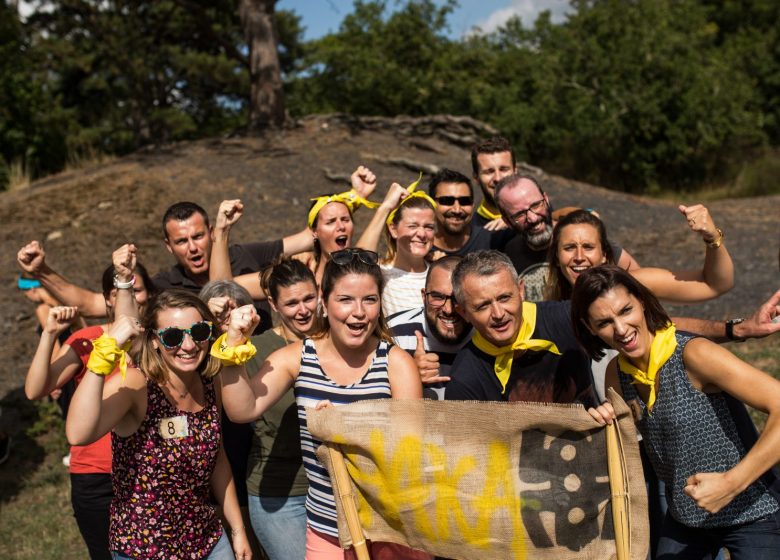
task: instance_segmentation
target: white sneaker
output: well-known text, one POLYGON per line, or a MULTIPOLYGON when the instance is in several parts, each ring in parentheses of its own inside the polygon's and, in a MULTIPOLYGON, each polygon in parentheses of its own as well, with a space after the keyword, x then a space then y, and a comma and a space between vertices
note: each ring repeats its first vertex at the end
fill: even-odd
POLYGON ((70 453, 68 454, 62 458, 62 462, 64 466, 69 467, 70 465, 70 461, 71 457, 70 453))

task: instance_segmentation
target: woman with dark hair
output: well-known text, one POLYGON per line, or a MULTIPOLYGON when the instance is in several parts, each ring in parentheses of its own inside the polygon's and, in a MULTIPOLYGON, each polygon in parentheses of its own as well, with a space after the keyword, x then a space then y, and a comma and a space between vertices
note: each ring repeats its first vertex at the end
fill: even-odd
MULTIPOLYGON (((314 257, 312 265, 316 280, 320 282, 331 253, 352 246, 353 226, 352 214, 361 206, 375 208, 377 204, 367 200, 376 187, 376 177, 367 167, 359 166, 351 175, 352 189, 345 192, 323 195, 312 198, 307 217, 307 225, 313 238, 314 257)), ((266 294, 260 289, 257 273, 245 274, 232 278, 228 249, 228 235, 220 235, 215 239, 210 258, 210 280, 232 279, 245 288, 255 300, 265 300, 266 294)), ((240 219, 243 209, 241 205, 241 210, 218 216, 218 221, 224 222, 226 233, 240 219)))
MULTIPOLYGON (((695 303, 715 298, 731 289, 734 283, 733 263, 723 241, 723 231, 716 227, 705 207, 698 205, 689 207, 681 206, 680 210, 687 218, 690 229, 700 234, 706 246, 704 263, 701 269, 677 271, 648 267, 631 270, 631 274, 658 298, 671 303, 695 303)), ((609 241, 604 223, 592 212, 585 210, 575 210, 559 220, 554 229, 548 256, 549 271, 545 294, 547 300, 570 300, 572 288, 579 274, 591 267, 606 264, 617 264, 617 258, 609 241)))
MULTIPOLYGON (((141 321, 125 315, 116 320, 106 333, 95 341, 84 378, 76 391, 66 425, 66 432, 70 443, 84 445, 112 432, 112 474, 115 496, 112 502, 109 546, 114 559, 178 558, 223 559, 249 559, 251 555, 228 461, 221 443, 220 408, 213 378, 222 368, 221 360, 208 354, 215 319, 205 303, 189 292, 171 289, 156 296, 148 305, 141 321), (139 368, 125 366, 123 347, 136 337, 140 342, 139 368), (210 498, 213 494, 220 506, 233 535, 232 550, 210 498), (122 374, 106 379, 105 375, 118 366, 122 374)), ((240 338, 231 322, 226 341, 240 338)), ((223 354, 233 346, 221 346, 223 354)), ((233 314, 247 311, 241 307, 233 314)))
POLYGON ((333 252, 325 268, 321 285, 322 301, 321 325, 305 339, 285 346, 269 356, 256 376, 250 380, 240 368, 226 368, 221 375, 226 410, 234 421, 250 421, 258 419, 293 386, 297 405, 303 460, 308 478, 306 559, 344 558, 344 553, 339 546, 335 504, 330 480, 326 469, 317 459, 315 451, 320 443, 307 431, 306 408, 330 403, 337 406, 365 399, 403 398, 421 399, 422 391, 419 374, 411 356, 391 344, 381 307, 383 281, 376 252, 359 249, 346 249, 333 252))
MULTIPOLYGON (((305 556, 306 526, 306 512, 305 503, 308 485, 302 459, 297 408, 291 387, 280 399, 253 423, 253 431, 246 472, 246 482, 252 528, 270 560, 302 560, 305 556)), ((261 273, 261 287, 268 296, 268 302, 280 320, 276 326, 251 338, 258 352, 245 366, 250 379, 257 374, 267 357, 278 349, 301 340, 316 327, 317 287, 313 274, 304 263, 293 259, 280 259, 261 273)))
MULTIPOLYGON (((114 264, 106 268, 102 277, 102 290, 108 312, 108 323, 86 327, 75 332, 66 340, 52 361, 52 353, 59 334, 67 328, 74 319, 78 311, 76 307, 55 306, 50 309, 41 336, 39 344, 25 379, 25 395, 32 400, 42 399, 73 379, 78 385, 86 373, 86 365, 93 346, 93 341, 110 330, 115 320, 114 311, 119 290, 131 291, 140 310, 144 308, 149 297, 154 296, 154 286, 145 268, 140 264, 124 266, 130 260, 135 260, 135 246, 125 245, 113 253, 114 264), (134 268, 136 274, 122 274, 134 268), (131 278, 125 282, 119 279, 131 278)), ((108 535, 109 531, 109 507, 113 494, 111 482, 111 435, 106 435, 87 445, 72 445, 70 451, 70 462, 71 500, 75 518, 92 560, 110 558, 108 535)), ((73 414, 80 414, 77 408, 73 414)))
MULTIPOLYGON (((638 427, 655 473, 666 483, 669 506, 658 547, 657 558, 712 558, 721 547, 728 549, 732 558, 767 559, 780 557, 780 505, 772 487, 775 481, 771 469, 780 459, 780 383, 709 340, 678 332, 654 295, 627 272, 613 266, 601 266, 583 272, 576 281, 572 297, 572 322, 578 339, 593 360, 601 356, 606 347, 620 352, 607 369, 606 387, 616 390, 625 400, 636 403, 638 427), (729 400, 730 396, 769 414, 765 430, 753 445, 729 400)), ((616 417, 610 403, 588 410, 603 425, 616 417)))
POLYGON ((379 239, 383 234, 387 250, 387 254, 381 265, 385 286, 383 292, 382 305, 384 313, 387 317, 401 311, 422 306, 421 293, 425 288, 428 266, 425 258, 432 248, 436 225, 435 216, 436 202, 424 192, 415 190, 420 179, 405 189, 397 183, 391 185, 384 199, 357 244, 361 248, 376 251, 379 244, 379 239))

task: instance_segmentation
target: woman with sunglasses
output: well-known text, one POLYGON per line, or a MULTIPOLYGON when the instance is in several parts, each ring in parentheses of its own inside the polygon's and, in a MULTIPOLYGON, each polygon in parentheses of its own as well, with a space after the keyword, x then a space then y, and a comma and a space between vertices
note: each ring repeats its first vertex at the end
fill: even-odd
MULTIPOLYGON (((572 296, 572 320, 577 338, 593 360, 603 355, 603 349, 612 348, 620 355, 609 363, 606 384, 631 404, 655 473, 666 483, 669 507, 658 546, 657 558, 701 559, 713 557, 722 546, 730 551, 731 558, 756 560, 780 558, 780 509, 772 467, 780 461, 780 382, 746 363, 712 341, 678 332, 654 295, 629 273, 613 266, 601 266, 583 272, 576 281, 572 296), (729 399, 729 395, 769 415, 764 432, 754 442, 729 399)), ((611 404, 605 403, 588 411, 601 425, 616 418, 611 404)))
MULTIPOLYGON (((25 394, 30 399, 35 400, 44 398, 73 379, 78 386, 86 374, 86 365, 95 340, 113 328, 118 292, 132 293, 139 308, 143 309, 154 289, 151 279, 143 266, 135 263, 135 246, 125 245, 113 253, 113 264, 105 270, 102 277, 102 290, 108 312, 108 322, 78 330, 68 337, 53 360, 52 355, 59 334, 67 328, 76 316, 78 310, 74 307, 55 306, 50 309, 34 356, 25 379, 25 394)), ((109 508, 113 494, 111 482, 111 437, 107 434, 88 445, 73 445, 70 449, 71 502, 78 527, 92 560, 110 558, 109 545, 109 508)), ((75 408, 72 413, 79 414, 79 409, 75 408)))
POLYGON ((110 549, 114 559, 178 558, 231 559, 249 559, 251 555, 229 464, 221 443, 220 408, 213 378, 223 366, 219 359, 208 355, 214 318, 205 303, 192 294, 181 290, 168 290, 158 295, 149 303, 141 320, 121 316, 102 337, 96 340, 88 364, 88 370, 75 394, 65 428, 69 441, 75 444, 89 443, 111 432, 113 456, 112 480, 116 493, 111 506, 110 549), (126 367, 123 349, 135 338, 141 340, 138 368, 126 367), (231 529, 233 551, 210 499, 213 493, 231 529), (118 365, 122 374, 106 379, 105 374, 118 365))
POLYGON ((435 214, 436 202, 423 192, 415 190, 419 180, 406 189, 396 183, 391 185, 384 199, 357 244, 361 248, 375 251, 383 234, 388 252, 380 267, 385 281, 382 299, 383 313, 388 317, 402 311, 418 307, 422 304, 420 294, 425 287, 428 265, 425 259, 433 245, 436 223, 435 214))
MULTIPOLYGON (((313 453, 320 443, 309 433, 306 426, 306 408, 321 406, 328 403, 338 406, 361 400, 392 398, 421 398, 422 392, 419 374, 413 360, 408 354, 391 344, 381 307, 383 280, 376 253, 360 249, 347 249, 334 252, 325 268, 321 286, 322 302, 321 325, 305 339, 285 346, 269 356, 256 376, 250 379, 241 368, 224 368, 221 378, 226 409, 231 418, 237 421, 250 421, 258 419, 293 387, 297 406, 304 466, 309 480, 309 490, 306 503, 307 515, 306 558, 310 560, 344 558, 344 551, 339 547, 335 503, 328 472, 313 453)), ((396 558, 428 557, 406 550, 396 553, 396 558)), ((251 332, 252 324, 246 326, 245 332, 251 332)))

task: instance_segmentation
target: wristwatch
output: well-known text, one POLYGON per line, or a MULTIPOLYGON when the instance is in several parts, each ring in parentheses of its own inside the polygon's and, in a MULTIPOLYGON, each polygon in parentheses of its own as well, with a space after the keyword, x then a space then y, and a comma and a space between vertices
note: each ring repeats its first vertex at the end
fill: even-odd
POLYGON ((736 318, 734 319, 730 319, 725 322, 725 333, 727 338, 732 341, 741 341, 745 339, 735 337, 733 331, 734 325, 739 324, 746 320, 743 318, 736 318))

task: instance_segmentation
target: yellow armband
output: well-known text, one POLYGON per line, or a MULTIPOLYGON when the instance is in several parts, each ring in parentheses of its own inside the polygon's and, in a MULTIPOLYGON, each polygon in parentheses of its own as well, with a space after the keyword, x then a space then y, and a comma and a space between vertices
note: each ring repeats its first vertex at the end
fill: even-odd
POLYGON ((114 371, 118 364, 123 381, 126 375, 127 363, 127 352, 132 342, 128 341, 120 348, 117 344, 117 340, 104 334, 92 341, 93 348, 87 363, 87 369, 98 375, 105 376, 110 374, 114 371))
POLYGON ((226 366, 238 366, 243 365, 256 354, 257 350, 251 341, 247 339, 245 343, 240 345, 229 347, 226 343, 227 333, 220 336, 213 344, 210 352, 211 356, 215 357, 221 360, 222 364, 226 366))

